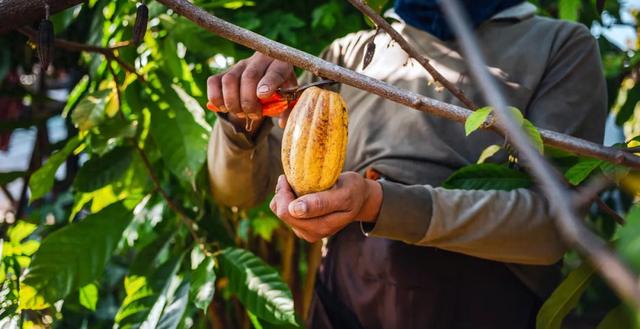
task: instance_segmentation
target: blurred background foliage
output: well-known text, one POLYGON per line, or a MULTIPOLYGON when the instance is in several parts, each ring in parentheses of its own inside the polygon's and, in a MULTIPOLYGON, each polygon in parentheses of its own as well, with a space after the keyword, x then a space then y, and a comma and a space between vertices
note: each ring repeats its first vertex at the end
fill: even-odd
MULTIPOLYGON (((140 46, 125 45, 131 38, 137 3, 132 0, 91 0, 52 16, 57 38, 100 47, 112 47, 119 60, 93 52, 77 52, 56 48, 52 66, 41 75, 34 44, 17 30, 0 36, 0 149, 5 153, 0 170, 0 185, 5 201, 0 213, 0 327, 106 328, 110 327, 213 328, 294 328, 302 322, 312 287, 309 265, 317 262, 313 247, 295 238, 264 205, 248 211, 219 207, 208 193, 205 150, 214 115, 205 111, 207 78, 253 52, 211 34, 154 1, 149 1, 149 30, 140 46), (17 140, 18 135, 29 132, 34 138, 17 140)), ((575 0, 533 1, 544 15, 578 21, 590 27, 599 42, 608 84, 613 140, 634 148, 640 131, 638 68, 637 44, 620 44, 620 38, 606 38, 607 31, 616 26, 631 26, 634 32, 638 13, 618 1, 575 0)), ((291 1, 195 0, 195 4, 223 19, 312 54, 319 54, 332 40, 370 26, 346 1, 291 1)), ((628 311, 589 267, 573 253, 567 253, 564 268, 567 278, 545 305, 538 318, 538 328, 594 328, 619 328, 637 326, 637 313, 628 311)), ((638 191, 613 188, 600 195, 604 203, 628 222, 618 226, 610 214, 594 206, 588 215, 591 227, 613 243, 634 269, 640 272, 640 208, 632 205, 638 191)), ((577 186, 598 172, 611 172, 613 166, 591 159, 564 156, 556 160, 570 182, 577 186)), ((626 176, 627 185, 640 186, 632 172, 626 176)), ((387 7, 391 4, 381 0, 368 2, 374 7, 387 7)))

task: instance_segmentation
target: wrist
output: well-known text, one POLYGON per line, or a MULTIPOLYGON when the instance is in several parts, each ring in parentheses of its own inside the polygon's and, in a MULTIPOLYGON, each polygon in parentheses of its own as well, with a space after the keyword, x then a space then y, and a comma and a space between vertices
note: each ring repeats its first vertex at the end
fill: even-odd
POLYGON ((383 196, 381 184, 377 181, 369 179, 365 179, 366 189, 366 197, 361 211, 357 219, 363 222, 375 223, 377 219, 382 203, 383 196))

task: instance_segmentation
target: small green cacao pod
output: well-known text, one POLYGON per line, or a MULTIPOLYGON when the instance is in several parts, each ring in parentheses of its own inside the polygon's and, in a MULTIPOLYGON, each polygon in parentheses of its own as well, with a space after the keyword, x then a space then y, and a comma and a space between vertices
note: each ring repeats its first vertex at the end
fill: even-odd
POLYGON ((144 4, 140 4, 137 8, 136 14, 136 18, 135 23, 133 29, 133 36, 132 40, 135 45, 139 45, 142 41, 146 32, 147 28, 148 16, 148 7, 144 4))
POLYGON ((37 48, 40 61, 43 70, 47 70, 51 61, 53 53, 54 43, 54 29, 53 25, 51 21, 46 19, 39 24, 38 43, 37 48))

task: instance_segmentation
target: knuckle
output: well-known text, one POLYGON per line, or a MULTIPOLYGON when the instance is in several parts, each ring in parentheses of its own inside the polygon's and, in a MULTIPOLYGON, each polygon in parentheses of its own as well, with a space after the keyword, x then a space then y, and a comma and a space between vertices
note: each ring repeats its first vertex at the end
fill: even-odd
POLYGON ((315 197, 311 198, 310 202, 315 210, 324 210, 326 207, 326 203, 323 198, 318 197, 315 197))
POLYGON ((242 109, 245 110, 253 111, 255 108, 255 102, 252 101, 247 99, 242 99, 240 104, 242 109))
POLYGON ((260 78, 260 74, 256 69, 250 68, 251 69, 246 69, 242 74, 242 80, 256 80, 260 78))
POLYGON ((280 209, 276 209, 276 213, 277 217, 278 217, 282 219, 286 218, 287 213, 288 211, 282 207, 278 208, 280 209))
POLYGON ((233 72, 235 71, 231 71, 227 73, 222 77, 222 84, 224 85, 228 85, 236 83, 238 79, 237 73, 233 72))

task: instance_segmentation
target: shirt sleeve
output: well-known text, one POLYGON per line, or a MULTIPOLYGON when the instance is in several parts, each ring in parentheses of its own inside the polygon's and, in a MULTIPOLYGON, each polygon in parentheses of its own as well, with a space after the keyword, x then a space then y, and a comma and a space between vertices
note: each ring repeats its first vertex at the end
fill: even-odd
MULTIPOLYGON (((368 235, 391 238, 413 244, 436 247, 477 257, 504 262, 534 265, 548 265, 559 261, 566 250, 550 215, 548 202, 542 194, 532 189, 517 189, 509 191, 485 190, 455 190, 423 185, 410 186, 382 181, 383 200, 377 221, 373 227, 362 227, 368 235)), ((537 127, 557 131, 600 143, 603 137, 606 112, 606 89, 597 44, 586 28, 574 25, 564 42, 560 42, 549 61, 548 68, 525 114, 537 127)))
MULTIPOLYGON (((212 194, 215 200, 226 206, 235 206, 243 209, 255 206, 264 200, 274 191, 278 176, 283 173, 280 155, 281 149, 281 129, 275 128, 272 120, 264 120, 257 133, 252 136, 237 128, 226 118, 226 114, 219 114, 218 118, 214 124, 208 146, 208 163, 209 181, 212 194)), ((334 63, 339 63, 343 52, 344 39, 338 39, 323 51, 320 57, 334 63)), ((307 83, 318 79, 308 72, 304 72, 299 79, 300 83, 307 83)))

